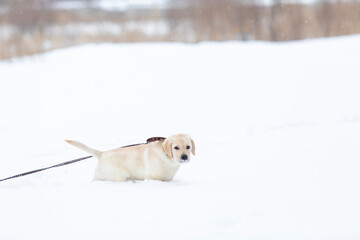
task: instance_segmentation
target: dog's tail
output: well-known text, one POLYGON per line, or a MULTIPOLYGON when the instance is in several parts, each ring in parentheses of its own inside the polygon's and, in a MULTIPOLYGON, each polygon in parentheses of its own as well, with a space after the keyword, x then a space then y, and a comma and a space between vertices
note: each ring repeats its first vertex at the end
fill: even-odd
POLYGON ((64 140, 68 143, 80 149, 85 151, 94 156, 98 158, 100 158, 103 152, 101 151, 96 150, 89 147, 84 144, 81 143, 77 141, 71 140, 64 140))

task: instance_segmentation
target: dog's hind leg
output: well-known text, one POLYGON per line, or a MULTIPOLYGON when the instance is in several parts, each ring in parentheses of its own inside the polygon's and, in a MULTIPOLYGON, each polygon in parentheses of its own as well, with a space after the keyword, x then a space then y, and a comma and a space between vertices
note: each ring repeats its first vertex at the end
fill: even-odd
POLYGON ((126 170, 120 168, 116 168, 110 164, 102 163, 103 164, 98 164, 95 171, 94 178, 93 180, 102 180, 109 181, 120 182, 127 181, 130 177, 130 176, 126 170))

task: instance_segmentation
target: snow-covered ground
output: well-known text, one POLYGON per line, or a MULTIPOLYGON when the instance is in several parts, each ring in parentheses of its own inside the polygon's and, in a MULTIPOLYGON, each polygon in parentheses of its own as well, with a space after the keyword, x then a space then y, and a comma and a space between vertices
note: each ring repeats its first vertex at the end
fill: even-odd
POLYGON ((60 9, 82 9, 90 7, 97 8, 110 11, 125 11, 131 9, 149 9, 154 8, 159 9, 166 8, 167 4, 168 4, 168 0, 97 0, 93 1, 73 0, 67 0, 65 1, 58 1, 53 4, 55 8, 60 9))
POLYGON ((203 43, 198 45, 168 44, 108 44, 88 45, 54 51, 46 54, 0 63, 0 144, 1 148, 0 178, 88 155, 65 143, 63 139, 76 139, 98 149, 110 149, 114 147, 141 142, 151 136, 166 136, 181 132, 189 133, 196 142, 196 155, 191 162, 181 167, 173 182, 148 181, 132 183, 91 182, 96 159, 90 159, 68 166, 5 182, 0 182, 0 239, 97 239, 298 239, 303 240, 360 239, 360 146, 360 76, 359 72, 360 36, 276 44, 260 42, 203 43))
MULTIPOLYGON (((125 11, 131 9, 164 9, 169 7, 169 2, 171 5, 171 1, 167 0, 95 0, 91 1, 77 0, 67 0, 63 1, 58 1, 53 4, 53 7, 59 9, 82 9, 90 7, 97 8, 109 11, 125 11)), ((311 4, 315 4, 319 2, 319 0, 287 0, 286 3, 296 3, 311 4)), ((255 3, 257 4, 270 5, 274 4, 274 0, 259 0, 255 3)), ((248 1, 247 4, 253 4, 253 1, 248 1)))

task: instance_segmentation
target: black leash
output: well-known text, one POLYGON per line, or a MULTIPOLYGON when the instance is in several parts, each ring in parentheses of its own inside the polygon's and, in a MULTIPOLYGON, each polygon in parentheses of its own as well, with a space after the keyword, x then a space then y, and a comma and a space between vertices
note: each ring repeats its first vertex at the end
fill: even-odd
POLYGON ((39 172, 49 169, 57 167, 59 167, 63 166, 77 162, 93 157, 94 156, 88 156, 80 158, 65 162, 48 167, 35 170, 30 171, 6 178, 0 180, 0 182, 11 179, 28 175, 39 172))
MULTIPOLYGON (((24 176, 32 174, 46 170, 57 167, 59 167, 74 163, 87 159, 92 157, 94 156, 88 156, 84 157, 76 159, 58 164, 48 167, 30 171, 6 178, 2 179, 0 179, 0 182, 7 180, 24 176)), ((161 137, 151 137, 153 138, 148 138, 146 143, 142 143, 129 145, 121 147, 122 148, 130 147, 144 144, 148 144, 152 142, 159 141, 163 141, 167 138, 161 137)))

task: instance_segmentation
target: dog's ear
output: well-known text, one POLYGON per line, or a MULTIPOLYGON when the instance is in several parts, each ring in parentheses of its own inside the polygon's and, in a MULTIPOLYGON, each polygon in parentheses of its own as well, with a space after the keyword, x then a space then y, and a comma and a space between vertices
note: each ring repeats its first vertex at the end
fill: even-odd
POLYGON ((171 159, 173 158, 172 149, 172 145, 169 139, 166 139, 162 144, 163 151, 165 152, 167 156, 171 159))
POLYGON ((192 154, 195 156, 195 146, 194 141, 195 140, 191 139, 192 148, 191 149, 192 154))

